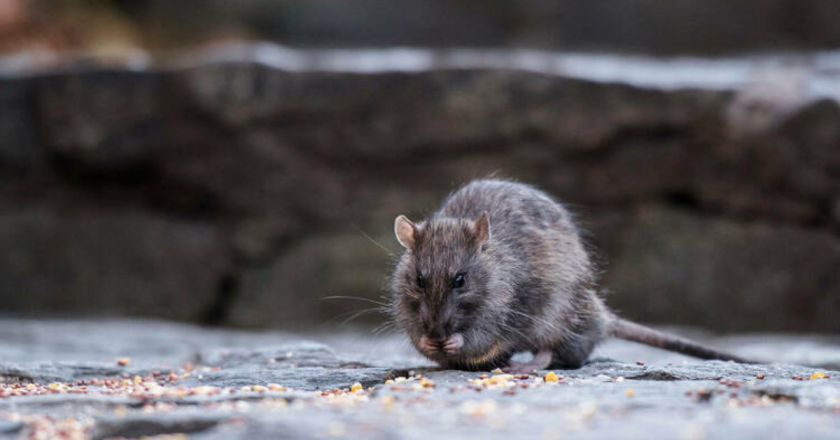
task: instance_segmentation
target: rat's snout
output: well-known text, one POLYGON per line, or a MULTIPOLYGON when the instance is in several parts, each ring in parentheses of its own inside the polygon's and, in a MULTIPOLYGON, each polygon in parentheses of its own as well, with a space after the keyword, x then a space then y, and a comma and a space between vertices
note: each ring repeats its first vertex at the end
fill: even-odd
POLYGON ((453 315, 454 308, 448 306, 440 309, 436 313, 429 313, 430 309, 425 307, 421 309, 421 313, 423 329, 418 347, 425 355, 447 354, 451 355, 456 353, 461 349, 464 344, 463 334, 455 332, 456 321, 453 315))
POLYGON ((459 333, 457 333, 445 338, 436 338, 434 339, 424 335, 421 338, 419 343, 421 350, 428 354, 435 354, 440 352, 444 352, 448 354, 456 354, 463 345, 464 341, 463 336, 459 333))

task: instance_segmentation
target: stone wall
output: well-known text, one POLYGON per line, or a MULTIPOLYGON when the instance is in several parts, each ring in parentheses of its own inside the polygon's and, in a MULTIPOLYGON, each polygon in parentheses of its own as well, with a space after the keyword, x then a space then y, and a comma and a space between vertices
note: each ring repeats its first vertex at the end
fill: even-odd
POLYGON ((77 52, 83 50, 117 52, 139 47, 156 51, 232 39, 263 40, 300 47, 383 47, 490 48, 507 47, 575 51, 598 51, 666 55, 689 54, 713 55, 836 48, 840 43, 840 11, 835 0, 480 0, 234 0, 83 0, 4 0, 0 15, 0 54, 29 49, 77 52))
POLYGON ((237 34, 272 40, 283 44, 312 47, 519 47, 579 51, 613 51, 662 54, 713 54, 837 47, 840 42, 840 10, 834 0, 598 0, 402 0, 398 2, 386 0, 242 0, 235 2, 220 0, 202 1, 199 8, 194 1, 145 0, 123 1, 111 0, 132 19, 135 34, 140 34, 144 41, 167 46, 186 41, 194 41, 202 35, 237 34))
MULTIPOLYGON (((534 183, 569 203, 590 232, 603 265, 610 304, 628 317, 651 322, 701 325, 721 331, 744 330, 839 332, 840 298, 840 123, 838 55, 829 52, 786 59, 670 60, 489 51, 292 51, 264 45, 198 55, 180 63, 144 67, 62 67, 48 71, 6 70, 0 85, 0 305, 4 313, 35 315, 120 315, 149 316, 249 327, 282 327, 343 322, 342 313, 367 308, 364 302, 322 298, 341 295, 377 299, 398 247, 392 237, 393 218, 401 212, 417 219, 432 210, 445 194, 471 178, 495 175, 534 183)), ((356 322, 374 322, 383 318, 372 314, 356 322)))

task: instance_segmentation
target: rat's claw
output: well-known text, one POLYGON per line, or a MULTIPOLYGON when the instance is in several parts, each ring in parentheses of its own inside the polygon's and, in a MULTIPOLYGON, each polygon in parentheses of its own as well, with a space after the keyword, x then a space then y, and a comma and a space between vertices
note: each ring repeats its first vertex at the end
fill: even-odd
POLYGON ((421 338, 419 342, 419 347, 424 353, 429 354, 433 354, 438 352, 439 348, 438 344, 434 342, 424 335, 421 338))
POLYGON ((456 353, 463 345, 464 342, 463 337, 460 333, 456 333, 451 336, 444 341, 443 348, 447 353, 452 354, 456 353))

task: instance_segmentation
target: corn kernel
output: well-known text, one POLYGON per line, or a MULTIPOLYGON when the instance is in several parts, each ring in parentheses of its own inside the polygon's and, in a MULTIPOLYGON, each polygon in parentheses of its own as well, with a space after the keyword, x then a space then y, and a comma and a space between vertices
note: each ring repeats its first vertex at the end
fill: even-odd
POLYGON ((813 379, 823 379, 827 378, 827 375, 825 373, 821 372, 816 372, 812 374, 810 378, 813 379))
POLYGON ((354 392, 361 391, 362 389, 363 388, 361 384, 357 382, 351 386, 351 391, 354 392))
POLYGON ((548 373, 547 373, 544 378, 545 382, 558 382, 558 376, 552 371, 548 373))
POLYGON ((635 395, 635 391, 632 389, 627 389, 626 388, 625 393, 628 397, 633 397, 635 395))

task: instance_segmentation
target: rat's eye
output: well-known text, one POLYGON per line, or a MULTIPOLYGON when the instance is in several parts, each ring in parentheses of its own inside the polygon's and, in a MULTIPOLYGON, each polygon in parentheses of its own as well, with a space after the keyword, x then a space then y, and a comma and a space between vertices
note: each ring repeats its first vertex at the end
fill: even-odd
POLYGON ((417 285, 420 288, 424 288, 426 287, 426 283, 422 275, 418 274, 416 279, 417 285))
POLYGON ((461 273, 456 275, 453 279, 452 284, 453 288, 460 288, 464 286, 465 282, 465 278, 466 274, 465 273, 461 273))

